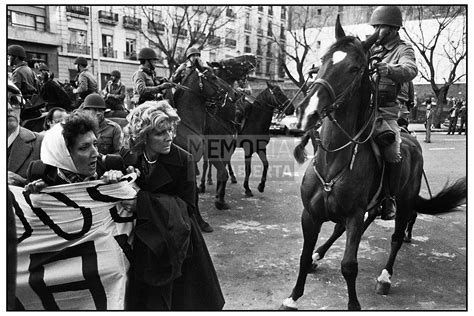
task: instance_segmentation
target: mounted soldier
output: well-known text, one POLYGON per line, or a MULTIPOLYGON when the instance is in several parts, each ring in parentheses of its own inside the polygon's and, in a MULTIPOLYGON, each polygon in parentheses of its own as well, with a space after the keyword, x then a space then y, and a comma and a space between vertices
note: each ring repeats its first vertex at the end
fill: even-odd
POLYGON ((187 60, 181 64, 176 70, 172 76, 171 81, 175 83, 179 83, 184 82, 184 79, 193 71, 197 68, 202 71, 204 67, 201 58, 201 54, 198 49, 194 47, 190 47, 186 52, 186 56, 187 60))
POLYGON ((396 209, 395 197, 398 193, 400 183, 402 160, 400 149, 401 140, 400 133, 400 128, 397 122, 402 101, 409 101, 408 89, 402 89, 402 85, 408 85, 410 81, 414 79, 418 72, 414 50, 408 42, 401 40, 398 32, 402 25, 402 15, 400 9, 395 6, 379 6, 373 12, 369 22, 378 34, 378 40, 370 51, 371 58, 379 60, 375 65, 380 81, 378 87, 378 115, 382 118, 380 126, 376 132, 375 139, 377 143, 381 148, 387 169, 384 186, 386 195, 382 208, 382 219, 389 220, 394 218, 396 209))
POLYGON ((48 112, 51 108, 58 107, 65 109, 68 112, 73 110, 72 102, 67 93, 64 89, 59 83, 54 80, 54 74, 50 73, 47 65, 42 63, 39 67, 40 75, 42 82, 41 87, 39 93, 40 97, 46 102, 46 105, 48 112))
POLYGON ((121 73, 117 70, 113 70, 111 73, 110 78, 102 92, 107 109, 116 114, 114 117, 118 115, 121 117, 126 117, 127 113, 124 108, 124 102, 126 89, 125 85, 121 81, 121 73))
MULTIPOLYGON (((39 83, 37 79, 34 71, 30 68, 25 60, 26 58, 26 53, 23 47, 19 45, 10 45, 8 48, 8 60, 9 66, 13 68, 11 80, 18 88, 21 92, 24 99, 29 103, 34 95, 39 94, 39 83)), ((28 105, 27 103, 26 107, 27 109, 28 105)))
POLYGON ((72 92, 78 96, 76 104, 77 108, 89 94, 94 93, 98 93, 98 85, 96 80, 93 75, 88 68, 88 63, 85 57, 79 56, 74 60, 74 64, 77 65, 77 69, 78 73, 76 84, 77 87, 72 92))
POLYGON ((134 107, 146 101, 163 99, 163 95, 167 89, 171 88, 172 84, 168 82, 166 78, 157 76, 155 72, 155 64, 158 57, 155 51, 151 48, 146 47, 140 50, 138 57, 140 64, 139 69, 132 75, 133 89, 133 95, 132 102, 134 107))

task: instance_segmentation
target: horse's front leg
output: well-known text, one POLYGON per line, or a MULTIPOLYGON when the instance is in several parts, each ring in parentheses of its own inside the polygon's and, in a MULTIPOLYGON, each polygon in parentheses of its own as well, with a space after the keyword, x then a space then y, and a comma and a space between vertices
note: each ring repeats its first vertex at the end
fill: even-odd
POLYGON ((406 211, 411 210, 411 206, 408 206, 405 202, 403 206, 397 199, 397 209, 395 221, 395 229, 392 235, 391 240, 391 247, 389 257, 381 274, 377 279, 376 292, 377 294, 386 295, 388 294, 391 286, 391 278, 393 274, 393 266, 397 255, 403 243, 405 235, 405 230, 407 226, 408 221, 411 214, 406 211))
POLYGON ((258 191, 260 192, 264 192, 264 191, 269 164, 267 159, 266 150, 264 149, 265 150, 261 150, 257 153, 259 157, 262 162, 263 166, 263 170, 260 184, 258 186, 258 191))
POLYGON ((348 304, 348 310, 360 310, 361 307, 357 297, 356 288, 356 280, 358 272, 358 268, 357 253, 363 231, 364 213, 364 209, 358 208, 351 217, 347 218, 346 223, 346 245, 344 255, 341 264, 341 271, 346 281, 349 299, 348 304))
POLYGON ((317 261, 318 261, 324 258, 325 254, 327 251, 334 243, 345 231, 345 225, 342 223, 336 223, 333 232, 329 238, 324 244, 317 248, 317 250, 313 253, 312 258, 313 259, 312 263, 312 267, 311 267, 309 272, 314 272, 317 266, 317 261))
POLYGON ((216 199, 215 204, 215 205, 217 209, 221 210, 225 210, 230 209, 230 207, 225 201, 225 192, 226 184, 228 180, 229 177, 227 171, 225 163, 221 160, 213 160, 212 164, 216 167, 217 171, 216 199))
POLYGON ((306 209, 304 209, 301 217, 301 221, 304 239, 302 252, 300 258, 299 270, 297 280, 290 296, 286 298, 280 307, 281 310, 297 310, 297 305, 296 301, 304 294, 304 288, 308 272, 311 266, 312 260, 312 252, 316 243, 323 222, 315 222, 306 209))
POLYGON ((213 185, 212 174, 212 168, 209 168, 207 175, 207 185, 213 185))
MULTIPOLYGON (((208 167, 209 167, 209 163, 207 155, 204 155, 203 158, 203 162, 201 179, 199 188, 199 192, 201 193, 205 193, 206 190, 205 179, 208 167)), ((210 167, 209 170, 211 169, 210 167)))
POLYGON ((244 149, 245 153, 245 177, 243 185, 245 190, 245 194, 247 197, 251 197, 254 195, 253 194, 249 187, 249 179, 251 172, 251 165, 252 155, 253 153, 244 149))
POLYGON ((227 164, 228 170, 228 171, 231 181, 231 183, 236 184, 237 182, 237 178, 236 180, 235 174, 231 165, 231 163, 230 158, 227 164))

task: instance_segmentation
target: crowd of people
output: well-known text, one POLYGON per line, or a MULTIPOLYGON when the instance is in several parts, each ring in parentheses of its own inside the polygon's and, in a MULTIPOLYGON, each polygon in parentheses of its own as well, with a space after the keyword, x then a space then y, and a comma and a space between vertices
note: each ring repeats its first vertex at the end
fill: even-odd
MULTIPOLYGON (((195 164, 190 154, 172 142, 180 119, 168 94, 193 71, 204 67, 198 49, 191 47, 186 54, 186 59, 168 79, 155 74, 156 51, 145 47, 138 53, 139 69, 132 75, 133 93, 130 109, 124 106, 126 86, 122 83, 120 70, 112 70, 110 78, 102 92, 88 65, 88 60, 82 56, 74 60, 78 73, 76 86, 69 93, 56 81, 46 65, 40 65, 40 78, 27 66, 24 47, 12 45, 8 47, 9 64, 13 70, 8 86, 8 114, 7 119, 8 141, 8 185, 25 187, 28 192, 38 192, 47 186, 88 181, 102 178, 106 182, 118 182, 126 173, 136 173, 138 177, 134 185, 137 195, 136 200, 124 202, 126 208, 137 215, 129 291, 131 295, 128 307, 135 310, 218 310, 223 308, 224 300, 214 267, 201 232, 211 232, 213 228, 198 216, 195 164), (181 222, 174 229, 191 232, 185 242, 189 246, 177 250, 178 260, 173 260, 174 272, 164 279, 162 269, 171 259, 159 242, 168 233, 156 212, 168 217, 180 216, 181 222), (36 107, 38 95, 45 101, 44 132, 33 132, 22 126, 23 114, 36 107), (42 163, 41 175, 31 169, 42 163), (121 124, 111 118, 122 118, 121 124), (124 167, 110 169, 111 165, 124 167), (112 160, 116 163, 105 163, 112 160)), ((378 116, 383 123, 376 133, 387 168, 384 186, 383 219, 394 219, 402 161, 399 118, 408 120, 407 115, 413 104, 413 85, 411 81, 418 73, 414 51, 410 44, 400 38, 398 31, 402 26, 402 17, 399 8, 392 6, 381 6, 374 11, 369 22, 380 36, 370 53, 380 59, 376 67, 380 78, 378 108, 378 116)), ((450 110, 450 126, 448 132, 454 134, 457 117, 461 117, 461 132, 466 120, 466 105, 457 101, 450 110)), ((237 90, 247 94, 252 93, 247 81, 244 77, 238 83, 237 90)), ((431 99, 426 101, 428 117, 432 118, 431 99)))

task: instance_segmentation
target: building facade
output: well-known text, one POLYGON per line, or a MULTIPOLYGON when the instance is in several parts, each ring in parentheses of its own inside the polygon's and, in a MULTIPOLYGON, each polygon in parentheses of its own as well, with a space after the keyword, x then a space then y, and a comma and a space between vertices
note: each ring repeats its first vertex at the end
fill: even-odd
MULTIPOLYGON (((153 47, 159 56, 157 74, 166 77, 170 76, 165 55, 154 45, 160 36, 162 41, 176 39, 175 57, 182 60, 189 43, 189 33, 209 21, 206 6, 79 6, 62 6, 58 5, 40 6, 18 6, 8 5, 7 9, 8 19, 7 45, 18 44, 24 46, 27 53, 27 60, 32 68, 37 68, 41 62, 47 64, 58 80, 62 82, 74 80, 77 74, 73 61, 77 56, 85 56, 89 61, 89 67, 100 82, 100 87, 104 87, 112 70, 121 70, 122 80, 127 87, 131 87, 131 76, 138 67, 137 52, 144 47, 153 47), (184 16, 185 9, 192 21, 187 27, 180 27, 176 22, 184 16)), ((215 61, 248 53, 256 55, 258 62, 256 69, 251 75, 251 80, 281 80, 285 77, 280 64, 283 60, 279 54, 278 43, 285 45, 285 33, 288 28, 288 14, 286 6, 230 6, 225 9, 225 13, 215 19, 220 26, 215 28, 210 27, 204 30, 212 33, 202 50, 203 61, 215 61)))

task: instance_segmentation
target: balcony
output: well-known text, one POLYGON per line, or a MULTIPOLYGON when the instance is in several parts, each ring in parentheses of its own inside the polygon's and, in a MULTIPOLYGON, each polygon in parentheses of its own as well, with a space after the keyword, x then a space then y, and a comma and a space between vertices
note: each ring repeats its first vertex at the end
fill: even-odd
POLYGON ((268 29, 267 31, 267 35, 268 37, 272 37, 273 35, 273 33, 271 29, 268 29))
POLYGON ((281 41, 285 41, 286 39, 286 37, 284 33, 281 33, 280 35, 280 39, 281 41))
POLYGON ((74 44, 67 44, 67 52, 70 53, 85 55, 90 55, 90 46, 74 44))
POLYGON ((178 27, 174 26, 172 28, 172 34, 176 36, 177 34, 179 38, 180 37, 186 37, 188 33, 189 32, 185 29, 180 28, 180 30, 178 27))
POLYGON ((258 48, 257 47, 256 53, 257 55, 262 56, 263 54, 262 55, 262 50, 258 48))
POLYGON ((102 55, 102 57, 115 58, 117 58, 117 51, 110 47, 104 47, 101 49, 102 55))
POLYGON ((251 28, 250 24, 245 24, 244 27, 245 32, 251 32, 251 28))
POLYGON ((124 51, 124 56, 123 58, 127 60, 137 60, 137 56, 136 51, 126 51, 125 53, 124 51))
POLYGON ((235 48, 236 46, 237 41, 234 39, 226 38, 225 41, 225 46, 227 47, 231 47, 235 48))
POLYGON ((89 18, 89 7, 85 6, 66 6, 66 15, 75 17, 85 19, 89 18))
POLYGON ((208 44, 212 46, 219 46, 221 43, 221 38, 217 36, 210 36, 208 39, 208 44))
POLYGON ((263 36, 263 29, 259 28, 258 30, 257 28, 257 35, 259 36, 263 36))
POLYGON ((154 32, 156 31, 161 34, 164 33, 165 29, 165 27, 164 23, 162 23, 156 22, 150 21, 148 23, 148 31, 150 32, 154 32))
POLYGON ((128 29, 135 30, 140 30, 141 28, 141 19, 129 16, 123 16, 123 27, 128 29))
POLYGON ((113 25, 117 25, 119 20, 118 15, 119 14, 115 13, 109 11, 99 10, 98 15, 98 19, 99 23, 101 23, 113 25))
POLYGON ((251 47, 246 46, 245 48, 244 46, 244 53, 251 53, 251 47))

